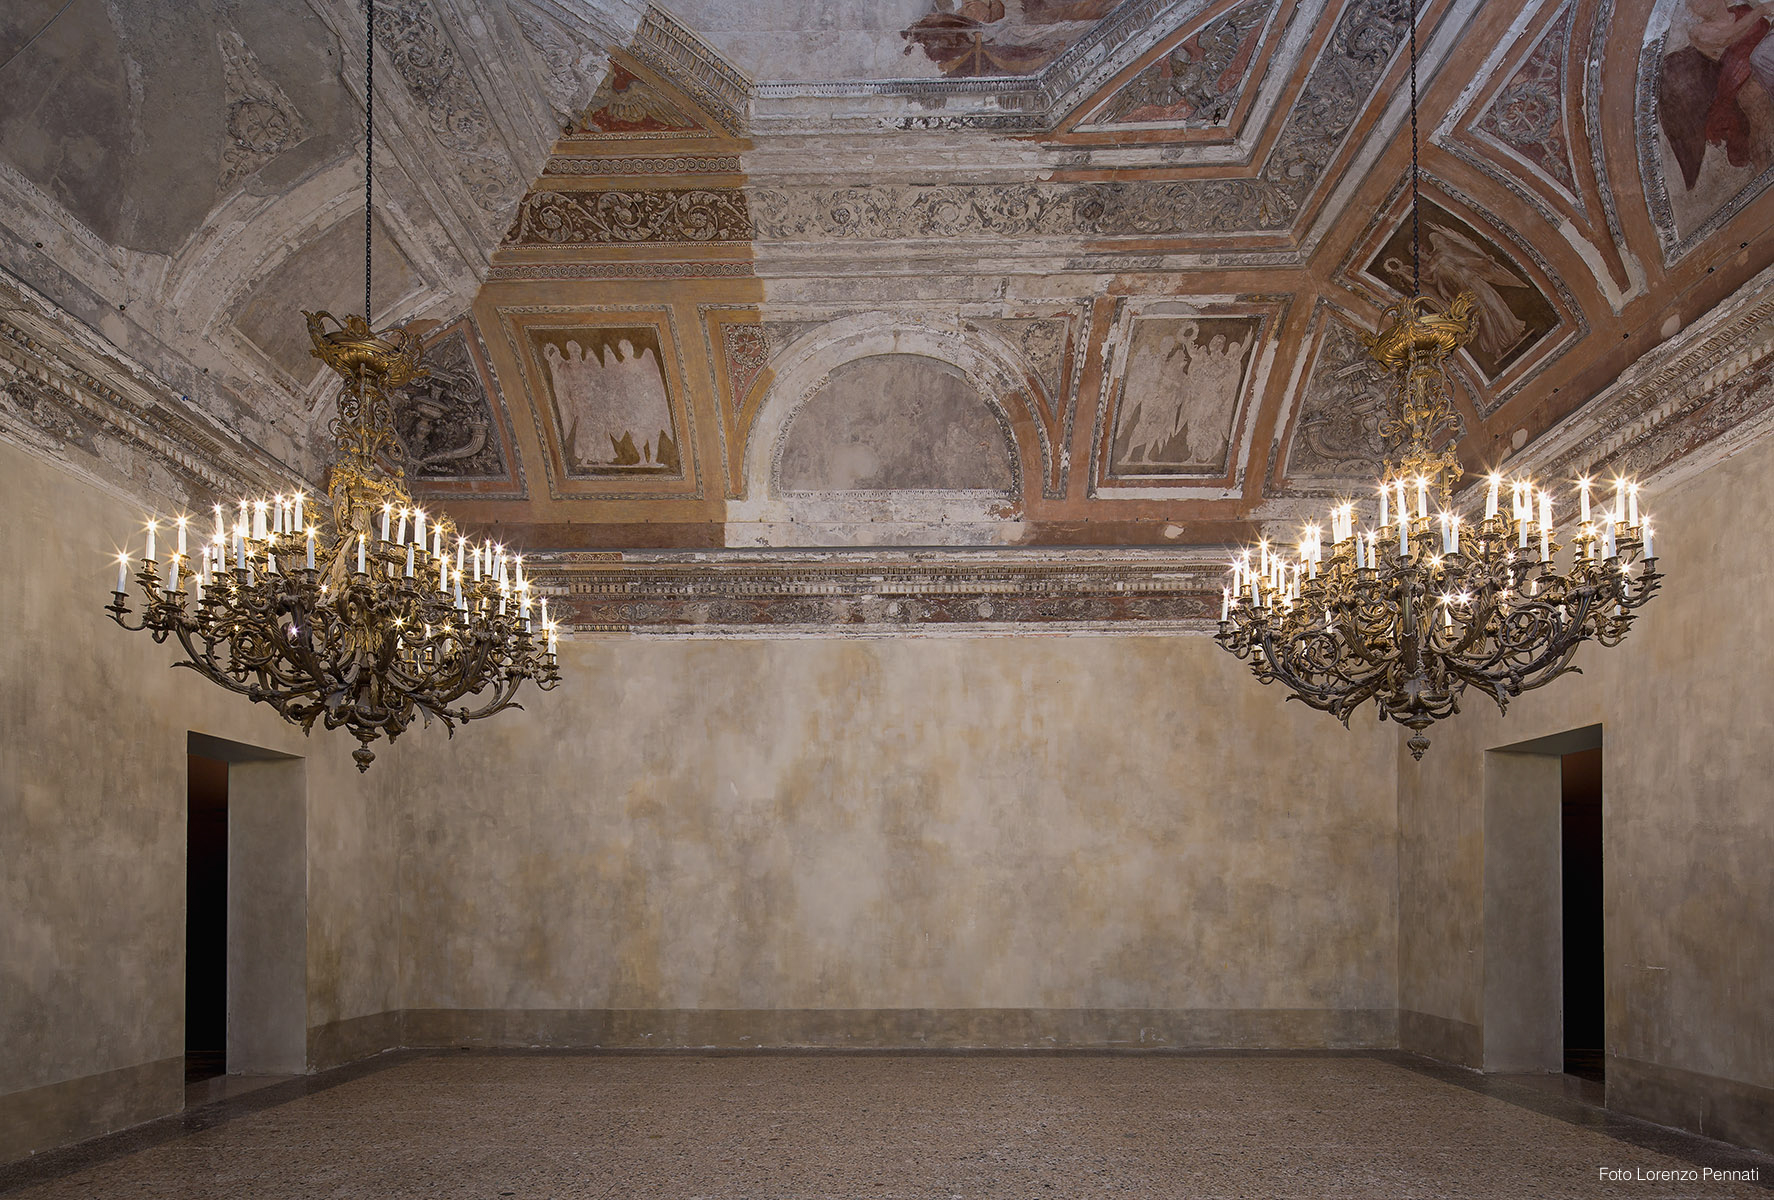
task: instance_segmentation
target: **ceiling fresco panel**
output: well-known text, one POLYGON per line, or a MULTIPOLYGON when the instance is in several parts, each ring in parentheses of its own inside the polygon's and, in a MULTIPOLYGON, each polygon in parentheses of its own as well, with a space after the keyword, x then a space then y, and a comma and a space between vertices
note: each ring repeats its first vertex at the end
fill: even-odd
POLYGON ((1265 31, 1282 5, 1280 0, 1247 0, 1163 50, 1159 57, 1090 110, 1076 128, 1081 131, 1129 132, 1137 130, 1230 129, 1236 108, 1259 74, 1253 67, 1265 31))
POLYGON ((612 307, 582 312, 546 308, 500 309, 500 317, 514 353, 522 361, 553 498, 588 496, 623 498, 700 494, 695 458, 694 416, 690 408, 673 314, 667 309, 612 307))
POLYGON ((1243 470, 1242 453, 1272 355, 1269 351, 1284 305, 1217 301, 1191 302, 1146 300, 1130 302, 1121 312, 1097 421, 1096 491, 1104 494, 1116 488, 1231 487, 1243 470))
POLYGON ((429 499, 463 495, 487 499, 524 499, 525 489, 508 410, 495 382, 473 321, 465 317, 449 324, 426 340, 425 354, 427 374, 399 391, 394 398, 395 427, 407 456, 407 472, 418 494, 429 499))
POLYGON ((1659 0, 1641 57, 1638 90, 1639 141, 1652 215, 1668 261, 1674 262, 1762 193, 1774 178, 1774 38, 1769 37, 1774 21, 1761 4, 1729 4, 1722 0, 1659 0))

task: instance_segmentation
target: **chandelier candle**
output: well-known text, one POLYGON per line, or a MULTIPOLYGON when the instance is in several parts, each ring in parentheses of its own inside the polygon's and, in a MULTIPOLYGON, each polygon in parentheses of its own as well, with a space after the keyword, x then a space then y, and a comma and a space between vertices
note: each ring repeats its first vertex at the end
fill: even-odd
POLYGON ((1563 556, 1552 493, 1526 477, 1488 476, 1481 519, 1463 520, 1451 500, 1461 469, 1448 443, 1457 424, 1444 373, 1444 356, 1472 335, 1475 313, 1464 294, 1444 311, 1416 296, 1388 311, 1390 323, 1368 340, 1371 353, 1401 376, 1401 413, 1383 428, 1394 447, 1370 512, 1352 502, 1332 507, 1328 548, 1315 525, 1303 527, 1296 561, 1260 543, 1260 580, 1247 550, 1233 561, 1217 639, 1263 682, 1279 682, 1295 698, 1347 722, 1356 709, 1371 699, 1380 716, 1412 729, 1407 745, 1418 759, 1430 743, 1422 732, 1435 721, 1454 715, 1468 686, 1480 690, 1506 711, 1509 700, 1570 671, 1576 650, 1588 640, 1610 648, 1623 640, 1637 611, 1660 587, 1648 515, 1641 510, 1636 481, 1616 480, 1614 503, 1592 521, 1588 478, 1576 480, 1579 516, 1563 556), (1390 527, 1396 538, 1396 556, 1376 554, 1376 538, 1390 527), (1440 505, 1432 515, 1427 497, 1433 487, 1440 505), (1377 522, 1367 533, 1359 528, 1371 511, 1377 522), (1500 503, 1507 483, 1511 505, 1500 503))
MULTIPOLYGON (((361 771, 374 759, 371 742, 398 737, 416 717, 449 727, 509 709, 525 680, 545 690, 558 685, 556 626, 545 617, 539 631, 531 619, 526 579, 521 619, 508 617, 507 588, 490 577, 466 589, 442 548, 456 533, 446 517, 425 517, 406 493, 387 391, 421 373, 418 340, 403 328, 374 333, 362 318, 350 317, 329 330, 325 313, 306 315, 317 354, 344 377, 330 496, 310 506, 301 493, 240 501, 232 535, 232 571, 227 570, 228 532, 221 505, 215 506, 216 539, 200 549, 198 569, 184 572, 188 517, 175 518, 178 548, 163 573, 157 559, 160 518, 146 521, 144 556, 134 576, 143 601, 140 616, 132 619, 129 550, 118 555, 119 576, 108 611, 123 628, 150 631, 157 642, 175 639, 184 652, 178 663, 249 699, 270 704, 306 732, 316 724, 348 729, 361 743, 352 753, 361 771), (436 545, 437 570, 418 570, 428 522, 436 545), (382 538, 372 538, 372 523, 379 507, 382 538), (184 586, 187 574, 197 578, 194 596, 184 586)), ((492 563, 495 546, 458 544, 492 563)))

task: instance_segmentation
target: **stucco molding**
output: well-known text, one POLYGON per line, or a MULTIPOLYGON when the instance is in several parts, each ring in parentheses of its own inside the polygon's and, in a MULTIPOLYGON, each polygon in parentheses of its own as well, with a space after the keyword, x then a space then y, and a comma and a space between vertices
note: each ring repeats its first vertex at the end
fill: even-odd
POLYGON ((268 487, 313 487, 312 483, 272 453, 238 436, 196 409, 186 397, 92 332, 24 283, 0 271, 0 437, 57 464, 105 490, 164 511, 205 506, 220 498, 261 493, 268 487))
POLYGON ((1774 267, 1760 273, 1705 317, 1639 359, 1612 384, 1524 450, 1511 464, 1553 478, 1628 472, 1654 487, 1672 487, 1764 438, 1774 427, 1774 267))
POLYGON ((1225 569, 1217 553, 1138 549, 1051 550, 918 548, 898 549, 556 553, 532 560, 532 577, 571 627, 582 632, 727 637, 982 635, 1032 632, 1194 634, 1212 632, 1225 569))

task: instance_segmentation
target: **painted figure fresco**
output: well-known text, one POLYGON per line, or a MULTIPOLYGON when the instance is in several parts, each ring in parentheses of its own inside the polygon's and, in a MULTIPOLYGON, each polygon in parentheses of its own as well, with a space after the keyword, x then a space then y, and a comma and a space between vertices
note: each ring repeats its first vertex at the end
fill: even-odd
POLYGON ((1119 0, 932 0, 930 11, 902 32, 908 56, 919 50, 948 77, 1032 75, 1048 65, 1115 7, 1119 0))
POLYGON ((1256 340, 1257 318, 1149 318, 1136 321, 1119 396, 1111 469, 1115 475, 1218 472, 1225 469, 1239 400, 1256 340))
MULTIPOLYGON (((1491 240, 1440 206, 1426 200, 1421 206, 1421 277, 1423 293, 1446 304, 1464 291, 1474 295, 1478 316, 1477 331, 1467 351, 1488 378, 1495 378, 1558 325, 1557 312, 1520 267, 1491 240)), ((1367 275, 1389 289, 1408 296, 1412 288, 1410 221, 1404 219, 1366 268, 1367 275)))
POLYGON ((1731 0, 1684 0, 1673 15, 1664 48, 1657 88, 1667 185, 1677 231, 1685 236, 1733 198, 1774 162, 1774 37, 1774 2, 1731 0))
POLYGON ((678 475, 682 469, 674 432, 675 424, 655 327, 531 331, 547 374, 563 459, 570 475, 653 474, 678 475))

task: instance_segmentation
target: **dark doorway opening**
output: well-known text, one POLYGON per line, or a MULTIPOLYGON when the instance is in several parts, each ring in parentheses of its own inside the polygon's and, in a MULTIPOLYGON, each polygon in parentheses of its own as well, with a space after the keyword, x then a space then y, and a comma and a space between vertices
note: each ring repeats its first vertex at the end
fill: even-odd
POLYGON ((227 1013, 228 763, 195 754, 188 756, 187 933, 185 1008, 185 1067, 187 1084, 226 1073, 227 1013))
POLYGON ((1562 755, 1562 828, 1564 1065, 1566 1073, 1597 1082, 1605 1080, 1605 1018, 1603 928, 1602 782, 1602 749, 1597 748, 1562 755))

